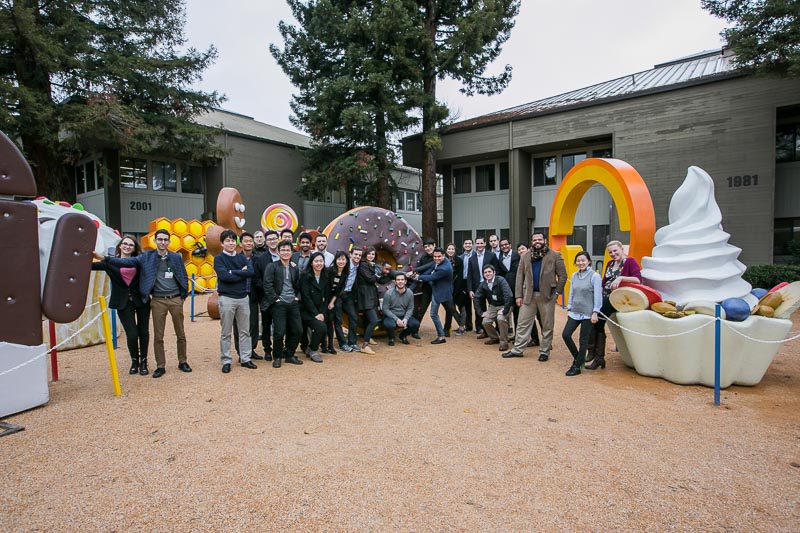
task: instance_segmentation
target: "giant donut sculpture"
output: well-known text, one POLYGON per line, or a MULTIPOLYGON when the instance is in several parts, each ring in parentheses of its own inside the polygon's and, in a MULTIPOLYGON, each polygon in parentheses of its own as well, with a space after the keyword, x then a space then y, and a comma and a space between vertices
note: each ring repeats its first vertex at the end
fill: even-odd
MULTIPOLYGON (((364 249, 369 246, 376 247, 376 265, 387 261, 397 270, 410 271, 418 259, 424 254, 423 243, 418 233, 399 215, 392 211, 375 207, 366 206, 353 209, 337 217, 322 231, 328 238, 328 251, 335 254, 339 249, 348 252, 356 248, 364 249)), ((378 286, 379 298, 388 290, 389 284, 378 286)))

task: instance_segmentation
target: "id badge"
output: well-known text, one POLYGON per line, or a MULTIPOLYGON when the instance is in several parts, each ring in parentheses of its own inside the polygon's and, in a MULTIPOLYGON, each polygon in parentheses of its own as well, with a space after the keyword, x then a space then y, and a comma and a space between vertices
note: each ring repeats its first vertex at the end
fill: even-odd
POLYGON ((165 279, 172 279, 174 275, 172 271, 169 271, 165 272, 165 279))
POLYGON ((492 294, 492 300, 497 302, 498 298, 496 294, 492 294))

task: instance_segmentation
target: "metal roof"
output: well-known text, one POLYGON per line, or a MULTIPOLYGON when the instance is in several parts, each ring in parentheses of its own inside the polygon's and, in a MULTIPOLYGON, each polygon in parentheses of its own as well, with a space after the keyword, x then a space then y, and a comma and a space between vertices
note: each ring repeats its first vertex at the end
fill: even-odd
POLYGON ((724 49, 701 52, 697 54, 657 65, 652 69, 632 74, 565 93, 454 123, 446 129, 450 131, 497 122, 502 122, 538 114, 558 111, 564 108, 601 104, 610 101, 634 97, 644 93, 654 92, 691 84, 708 82, 736 75, 731 60, 731 54, 724 49))
POLYGON ((308 147, 310 139, 308 136, 257 121, 252 117, 218 109, 214 109, 196 117, 194 122, 211 127, 219 127, 228 133, 241 135, 281 144, 303 147, 308 147))

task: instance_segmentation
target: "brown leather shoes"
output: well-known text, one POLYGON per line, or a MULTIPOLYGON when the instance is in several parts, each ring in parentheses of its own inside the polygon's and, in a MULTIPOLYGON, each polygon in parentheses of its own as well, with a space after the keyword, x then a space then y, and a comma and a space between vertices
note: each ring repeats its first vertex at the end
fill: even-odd
POLYGON ((485 345, 490 345, 499 344, 499 339, 490 339, 484 342, 485 345))
POLYGON ((508 350, 509 348, 509 344, 507 343, 500 343, 498 350, 502 352, 504 352, 508 350))
POLYGON ((488 337, 488 336, 483 330, 477 337, 477 339, 484 339, 488 337))

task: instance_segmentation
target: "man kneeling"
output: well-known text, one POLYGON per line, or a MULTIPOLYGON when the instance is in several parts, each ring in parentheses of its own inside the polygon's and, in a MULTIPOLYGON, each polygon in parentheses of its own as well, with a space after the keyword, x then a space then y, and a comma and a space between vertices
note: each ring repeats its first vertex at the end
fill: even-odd
POLYGON ((514 297, 512 290, 504 278, 496 275, 493 265, 486 265, 483 269, 484 281, 482 281, 476 293, 476 298, 479 310, 483 318, 482 322, 484 330, 489 338, 484 344, 500 344, 499 351, 508 350, 508 317, 513 307, 514 297), (494 326, 497 321, 497 327, 494 326))
POLYGON ((397 272, 394 277, 395 286, 386 292, 383 299, 383 324, 387 331, 389 339, 389 346, 395 346, 395 329, 400 329, 399 339, 404 344, 409 344, 407 336, 418 332, 421 322, 412 316, 414 309, 414 296, 412 291, 408 290, 406 286, 407 280, 405 273, 397 272))

